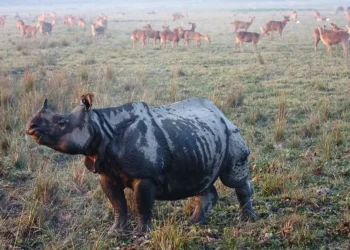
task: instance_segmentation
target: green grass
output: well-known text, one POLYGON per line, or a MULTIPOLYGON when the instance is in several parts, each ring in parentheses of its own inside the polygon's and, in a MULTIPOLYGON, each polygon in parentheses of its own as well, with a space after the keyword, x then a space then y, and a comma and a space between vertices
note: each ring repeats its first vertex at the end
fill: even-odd
MULTIPOLYGON (((314 52, 311 32, 318 24, 307 10, 299 14, 300 24, 289 22, 283 32, 283 41, 276 36, 273 41, 263 37, 258 44, 258 55, 253 52, 250 44, 244 44, 245 52, 236 50, 230 24, 234 19, 246 20, 251 13, 257 17, 249 30, 258 32, 260 26, 272 19, 282 19, 277 11, 245 13, 226 11, 209 11, 188 13, 190 18, 177 22, 170 21, 169 14, 148 15, 134 11, 124 16, 110 14, 106 39, 93 40, 88 29, 84 32, 76 27, 66 28, 59 21, 50 38, 37 33, 37 39, 22 38, 15 28, 15 20, 9 16, 0 38, 0 55, 1 59, 0 80, 0 243, 4 248, 41 249, 280 249, 345 249, 349 235, 350 209, 349 163, 350 119, 349 85, 350 61, 342 56, 342 48, 333 49, 333 56, 329 58, 323 45, 319 43, 319 51, 314 52), (92 91, 96 97, 94 107, 116 106, 129 101, 144 101, 151 105, 161 105, 195 96, 208 98, 218 105, 240 129, 252 152, 250 158, 255 189, 254 206, 258 219, 244 224, 238 220, 239 208, 234 191, 216 182, 220 198, 205 226, 190 225, 186 222, 193 206, 190 199, 175 202, 174 206, 167 202, 156 202, 154 210, 154 228, 147 237, 137 237, 131 232, 108 238, 107 232, 112 223, 109 213, 111 208, 98 183, 97 177, 85 169, 80 156, 63 155, 36 144, 24 134, 25 123, 42 104, 44 98, 48 98, 50 107, 57 112, 68 112, 79 103, 80 95, 92 91), (164 49, 148 44, 144 50, 139 46, 133 51, 130 36, 132 29, 139 28, 150 20, 155 30, 168 23, 173 27, 192 21, 196 22, 198 31, 211 36, 212 44, 203 41, 201 48, 191 45, 188 49, 182 43, 175 49, 169 45, 164 49), (332 191, 326 197, 317 195, 317 189, 328 188, 332 191)), ((340 26, 346 23, 342 15, 330 17, 340 26)), ((88 20, 96 18, 92 11, 81 14, 88 20)), ((136 226, 134 215, 130 212, 130 228, 136 226)), ((132 192, 128 192, 128 199, 132 209, 132 192)))

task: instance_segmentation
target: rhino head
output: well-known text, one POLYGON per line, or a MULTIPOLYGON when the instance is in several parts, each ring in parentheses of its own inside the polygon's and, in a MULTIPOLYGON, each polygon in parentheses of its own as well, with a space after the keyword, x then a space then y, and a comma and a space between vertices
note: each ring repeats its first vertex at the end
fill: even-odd
POLYGON ((47 99, 45 99, 43 106, 26 125, 26 133, 29 135, 38 143, 49 147, 60 152, 71 154, 87 154, 89 145, 94 137, 94 131, 93 127, 89 122, 89 111, 92 105, 93 95, 91 94, 87 94, 82 96, 80 105, 75 108, 70 114, 56 114, 49 109, 47 99))

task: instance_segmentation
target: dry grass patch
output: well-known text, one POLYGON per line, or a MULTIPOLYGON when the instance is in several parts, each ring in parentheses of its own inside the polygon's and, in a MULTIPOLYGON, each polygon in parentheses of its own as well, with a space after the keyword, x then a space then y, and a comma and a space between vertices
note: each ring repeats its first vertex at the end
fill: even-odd
POLYGON ((233 86, 230 88, 228 93, 224 102, 224 105, 228 107, 239 107, 243 105, 245 96, 244 95, 244 91, 242 86, 240 85, 236 85, 238 86, 233 86))
POLYGON ((303 137, 305 138, 309 138, 313 136, 319 128, 320 127, 320 123, 319 118, 317 114, 311 113, 309 116, 307 121, 306 124, 301 126, 301 132, 303 137))
POLYGON ((163 250, 176 249, 189 249, 193 241, 193 237, 190 233, 186 231, 182 224, 175 221, 171 218, 170 218, 161 225, 155 227, 151 233, 151 237, 150 244, 151 249, 163 250))
POLYGON ((178 83, 175 81, 171 81, 171 82, 168 86, 168 96, 170 97, 168 97, 171 102, 175 102, 179 100, 179 98, 178 83))
POLYGON ((26 72, 25 70, 23 77, 23 81, 25 92, 33 92, 35 89, 35 77, 34 73, 31 72, 27 70, 26 72))
POLYGON ((278 113, 276 117, 275 116, 274 131, 274 137, 277 142, 279 142, 285 139, 285 129, 287 118, 287 114, 286 101, 285 96, 280 96, 278 102, 278 113))
POLYGON ((321 120, 323 121, 327 121, 330 117, 331 114, 330 109, 330 102, 329 98, 322 98, 319 102, 319 115, 321 120))
POLYGON ((115 72, 114 71, 111 65, 107 64, 109 65, 106 65, 104 73, 105 73, 105 79, 109 81, 113 80, 115 72))

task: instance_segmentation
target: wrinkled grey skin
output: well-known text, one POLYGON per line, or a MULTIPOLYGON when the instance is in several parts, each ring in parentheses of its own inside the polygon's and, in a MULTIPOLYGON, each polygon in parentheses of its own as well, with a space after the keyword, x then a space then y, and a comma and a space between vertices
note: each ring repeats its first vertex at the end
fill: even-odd
POLYGON ((151 107, 144 103, 128 103, 119 107, 100 109, 91 109, 92 102, 91 93, 82 97, 82 103, 67 115, 54 114, 47 106, 46 99, 43 106, 27 124, 26 133, 32 136, 36 142, 64 153, 85 155, 85 165, 91 172, 98 173, 101 186, 114 208, 114 223, 110 232, 123 229, 127 222, 127 207, 123 189, 129 187, 135 192, 138 221, 138 230, 144 232, 151 226, 152 208, 155 200, 175 200, 195 196, 195 208, 190 220, 194 223, 205 223, 208 214, 217 201, 218 196, 214 183, 218 178, 228 187, 235 188, 243 216, 250 218, 254 216, 251 200, 252 188, 248 179, 249 171, 248 159, 249 151, 236 126, 230 122, 214 104, 207 100, 199 98, 193 98, 167 106, 151 107))

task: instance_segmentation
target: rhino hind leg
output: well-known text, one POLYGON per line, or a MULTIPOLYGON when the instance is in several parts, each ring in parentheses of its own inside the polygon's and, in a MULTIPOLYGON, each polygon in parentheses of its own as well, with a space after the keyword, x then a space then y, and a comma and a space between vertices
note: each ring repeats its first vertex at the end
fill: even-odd
POLYGON ((118 186, 106 175, 102 173, 100 175, 99 173, 99 178, 100 184, 104 192, 108 198, 113 207, 114 223, 110 229, 108 233, 110 235, 122 230, 125 228, 127 221, 127 205, 123 189, 122 187, 118 186))
POLYGON ((232 176, 232 175, 226 173, 220 175, 220 179, 223 184, 227 186, 235 189, 238 200, 240 204, 241 212, 241 218, 245 220, 248 219, 252 219, 256 217, 253 210, 252 203, 253 187, 249 180, 245 179, 241 181, 236 181, 232 176))
POLYGON ((152 209, 154 204, 156 192, 156 187, 153 181, 149 179, 143 179, 136 181, 134 185, 133 186, 133 190, 135 194, 136 202, 136 211, 138 218, 138 222, 137 231, 141 232, 145 232, 152 227, 151 221, 152 217, 152 209))
POLYGON ((194 197, 195 201, 195 208, 193 213, 190 219, 192 223, 201 224, 205 224, 209 213, 216 203, 218 199, 218 195, 216 189, 212 184, 211 186, 199 195, 198 195, 194 197))
POLYGON ((252 185, 248 179, 247 179, 241 187, 237 188, 235 188, 236 194, 242 210, 242 214, 241 217, 243 220, 252 219, 256 218, 252 205, 252 201, 253 189, 252 185))

